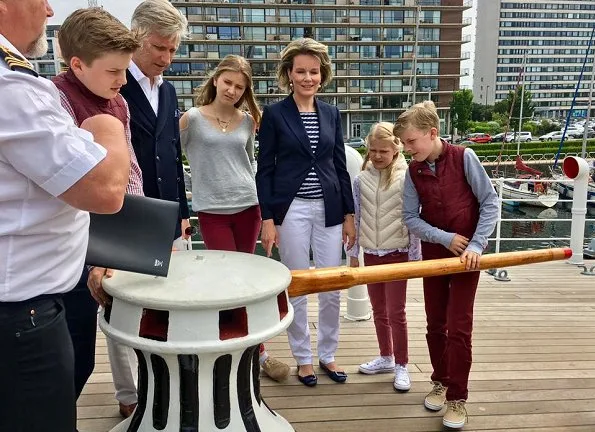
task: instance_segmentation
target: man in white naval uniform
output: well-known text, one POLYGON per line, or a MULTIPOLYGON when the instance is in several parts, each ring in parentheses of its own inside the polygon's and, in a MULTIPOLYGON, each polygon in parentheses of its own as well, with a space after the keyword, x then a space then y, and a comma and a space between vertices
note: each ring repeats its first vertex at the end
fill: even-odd
POLYGON ((72 345, 65 320, 61 295, 74 287, 82 271, 88 239, 89 211, 100 213, 116 213, 122 206, 130 165, 123 124, 109 115, 93 116, 77 128, 68 114, 61 106, 58 91, 50 81, 39 77, 25 57, 43 56, 47 48, 45 23, 54 13, 46 0, 0 0, 0 384, 0 432, 74 432, 76 420, 75 409, 72 345))

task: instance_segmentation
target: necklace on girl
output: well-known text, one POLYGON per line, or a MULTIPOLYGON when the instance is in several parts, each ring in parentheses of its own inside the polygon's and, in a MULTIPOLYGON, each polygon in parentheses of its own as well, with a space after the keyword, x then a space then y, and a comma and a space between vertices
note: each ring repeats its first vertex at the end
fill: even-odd
POLYGON ((227 129, 230 124, 232 119, 231 118, 227 121, 224 121, 222 120, 218 117, 216 117, 216 119, 220 128, 223 133, 225 133, 227 129))

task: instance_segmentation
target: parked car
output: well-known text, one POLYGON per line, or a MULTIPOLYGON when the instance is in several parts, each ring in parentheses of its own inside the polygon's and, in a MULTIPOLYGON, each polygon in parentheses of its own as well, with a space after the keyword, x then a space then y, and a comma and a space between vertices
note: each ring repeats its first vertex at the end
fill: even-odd
POLYGON ((561 133, 558 131, 552 131, 554 132, 550 132, 539 137, 539 140, 543 142, 544 141, 551 141, 555 139, 554 136, 558 134, 560 134, 560 139, 561 137, 561 133))
POLYGON ((353 137, 351 138, 345 142, 345 144, 351 147, 356 149, 365 147, 365 142, 363 138, 359 137, 353 137))
MULTIPOLYGON (((562 138, 563 134, 564 133, 560 131, 556 131, 545 135, 543 136, 545 137, 547 135, 548 137, 541 141, 560 141, 562 138)), ((543 137, 540 137, 540 141, 541 139, 543 137)))
MULTIPOLYGON (((584 133, 584 129, 571 128, 567 128, 566 134, 567 138, 582 138, 584 133)), ((563 129, 560 131, 561 135, 564 131, 563 129)))
POLYGON ((519 141, 524 142, 529 142, 533 140, 532 134, 531 132, 521 131, 520 133, 516 132, 506 136, 506 142, 516 142, 517 140, 517 135, 518 133, 520 137, 519 141))
POLYGON ((489 134, 485 133, 472 133, 467 136, 467 140, 476 143, 490 143, 492 140, 492 138, 489 134))
MULTIPOLYGON (((499 133, 493 136, 492 137, 492 142, 503 142, 505 138, 505 134, 503 133, 499 133)), ((507 138, 513 136, 513 134, 512 132, 508 132, 506 135, 507 138)))
POLYGON ((443 135, 442 134, 441 139, 449 143, 452 143, 452 135, 443 135))

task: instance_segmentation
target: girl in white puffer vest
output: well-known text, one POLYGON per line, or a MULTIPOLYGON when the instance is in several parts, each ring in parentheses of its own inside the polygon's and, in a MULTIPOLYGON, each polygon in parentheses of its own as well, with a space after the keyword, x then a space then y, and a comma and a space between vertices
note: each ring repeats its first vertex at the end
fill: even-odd
MULTIPOLYGON (((419 239, 412 237, 402 219, 403 187, 407 164, 401 152, 402 147, 399 139, 393 135, 393 124, 386 122, 381 122, 373 125, 366 139, 367 153, 362 167, 362 171, 354 180, 353 189, 355 208, 356 242, 353 248, 347 252, 350 257, 350 266, 355 267, 359 266, 359 249, 363 248, 365 266, 404 262, 421 259, 421 247, 419 239)), ((364 374, 395 373, 394 388, 399 391, 408 391, 411 386, 408 370, 408 343, 406 313, 405 309, 407 280, 369 284, 368 289, 381 356, 359 366, 359 371, 364 374)))

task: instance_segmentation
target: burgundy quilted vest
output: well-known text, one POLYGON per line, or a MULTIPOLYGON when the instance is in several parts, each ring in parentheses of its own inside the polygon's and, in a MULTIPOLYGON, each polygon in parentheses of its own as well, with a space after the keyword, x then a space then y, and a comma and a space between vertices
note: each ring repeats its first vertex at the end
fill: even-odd
MULTIPOLYGON (((418 194, 421 207, 421 219, 433 226, 449 232, 456 233, 471 239, 476 229, 479 218, 479 203, 465 177, 464 162, 464 147, 451 145, 443 141, 443 151, 435 163, 436 173, 434 174, 426 162, 418 162, 412 161, 409 166, 410 175, 418 194)), ((422 242, 422 252, 424 259, 450 257, 454 256, 450 251, 441 245, 437 244, 422 242)))
POLYGON ((77 78, 73 72, 69 69, 68 71, 57 76, 53 80, 54 84, 65 94, 73 109, 76 117, 76 123, 80 126, 85 119, 100 114, 109 114, 119 119, 123 124, 126 129, 127 125, 127 110, 123 97, 119 94, 113 99, 105 99, 96 95, 86 88, 82 82, 77 78))

